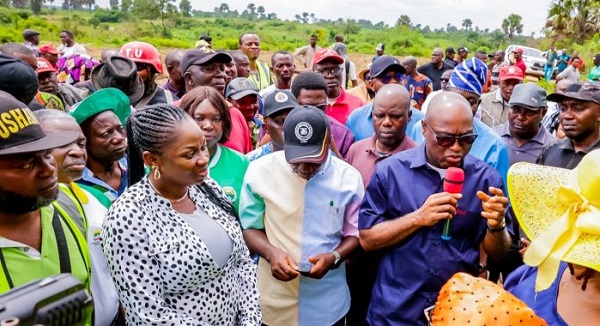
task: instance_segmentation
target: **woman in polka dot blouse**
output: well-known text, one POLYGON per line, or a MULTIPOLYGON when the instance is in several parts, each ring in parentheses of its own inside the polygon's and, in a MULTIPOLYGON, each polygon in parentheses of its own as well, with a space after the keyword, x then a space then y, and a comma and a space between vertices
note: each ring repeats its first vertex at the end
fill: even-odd
POLYGON ((130 187, 111 207, 102 230, 104 252, 121 301, 126 311, 128 325, 261 325, 255 267, 244 242, 235 211, 216 182, 207 176, 208 152, 202 131, 182 109, 168 105, 155 105, 136 112, 128 119, 127 132, 130 147, 128 156, 130 187), (144 177, 144 162, 152 171, 144 177))

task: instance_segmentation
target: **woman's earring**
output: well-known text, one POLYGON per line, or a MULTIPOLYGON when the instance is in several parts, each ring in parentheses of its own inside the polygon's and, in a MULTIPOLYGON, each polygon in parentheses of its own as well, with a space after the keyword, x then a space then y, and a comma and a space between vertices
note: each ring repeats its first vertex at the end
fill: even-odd
POLYGON ((155 166, 153 170, 154 170, 154 179, 159 180, 161 176, 160 171, 158 167, 159 166, 155 166))

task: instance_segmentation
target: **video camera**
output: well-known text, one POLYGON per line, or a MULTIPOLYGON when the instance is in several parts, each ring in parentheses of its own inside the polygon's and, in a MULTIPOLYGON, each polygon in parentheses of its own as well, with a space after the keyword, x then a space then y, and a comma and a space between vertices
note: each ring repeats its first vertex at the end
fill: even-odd
POLYGON ((0 295, 0 326, 31 325, 63 326, 83 325, 87 317, 87 312, 92 304, 92 299, 81 282, 71 274, 61 274, 44 279, 38 280, 16 287, 10 291, 0 295))

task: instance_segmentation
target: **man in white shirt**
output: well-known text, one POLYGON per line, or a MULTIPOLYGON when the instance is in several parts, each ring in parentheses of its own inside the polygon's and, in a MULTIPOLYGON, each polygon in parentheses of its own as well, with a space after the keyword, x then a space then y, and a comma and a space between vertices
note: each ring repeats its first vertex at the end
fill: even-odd
POLYGON ((62 30, 60 33, 61 43, 63 43, 59 46, 58 50, 64 58, 75 54, 87 54, 86 49, 80 44, 76 42, 74 36, 73 32, 66 30, 62 30))

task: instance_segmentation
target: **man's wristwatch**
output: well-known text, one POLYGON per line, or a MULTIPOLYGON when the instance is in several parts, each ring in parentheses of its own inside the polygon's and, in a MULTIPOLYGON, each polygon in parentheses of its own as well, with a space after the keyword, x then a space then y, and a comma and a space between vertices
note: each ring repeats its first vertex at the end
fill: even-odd
POLYGON ((335 256, 334 266, 333 267, 334 269, 338 268, 341 264, 343 260, 342 259, 341 255, 338 251, 334 250, 330 252, 335 256))
POLYGON ((506 223, 505 219, 503 219, 501 224, 499 227, 493 228, 488 224, 490 223, 486 223, 487 225, 487 229, 488 229, 490 233, 498 233, 504 231, 506 227, 506 223))

